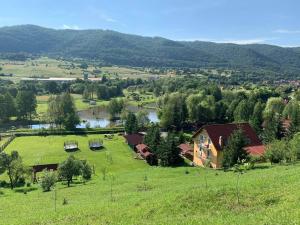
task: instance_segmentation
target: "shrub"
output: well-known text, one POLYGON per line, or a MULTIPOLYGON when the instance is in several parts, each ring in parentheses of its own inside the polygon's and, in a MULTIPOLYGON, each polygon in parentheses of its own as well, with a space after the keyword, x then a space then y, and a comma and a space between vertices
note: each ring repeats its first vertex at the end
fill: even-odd
POLYGON ((68 204, 68 201, 65 197, 63 200, 63 203, 61 204, 66 205, 68 204))
POLYGON ((293 138, 291 139, 290 144, 291 152, 298 158, 296 159, 300 159, 300 133, 296 133, 298 134, 295 134, 293 138))
POLYGON ((265 157, 272 163, 280 163, 284 161, 293 161, 295 157, 292 155, 294 155, 290 148, 289 147, 287 141, 283 140, 275 140, 266 147, 265 157))
POLYGON ((223 153, 223 163, 222 163, 224 168, 229 168, 233 166, 239 162, 239 161, 248 160, 249 156, 247 152, 246 152, 244 148, 248 143, 249 141, 245 136, 242 130, 236 130, 231 134, 225 147, 223 153))
POLYGON ((92 169, 90 165, 85 161, 84 163, 83 161, 82 173, 82 177, 86 180, 90 180, 92 175, 92 169))
POLYGON ((256 163, 264 162, 266 161, 264 157, 265 156, 255 156, 251 155, 250 157, 249 155, 249 163, 252 169, 253 169, 256 163))
POLYGON ((44 192, 49 191, 54 187, 57 180, 57 176, 55 172, 47 171, 49 170, 44 170, 43 175, 43 177, 41 181, 41 186, 44 192))

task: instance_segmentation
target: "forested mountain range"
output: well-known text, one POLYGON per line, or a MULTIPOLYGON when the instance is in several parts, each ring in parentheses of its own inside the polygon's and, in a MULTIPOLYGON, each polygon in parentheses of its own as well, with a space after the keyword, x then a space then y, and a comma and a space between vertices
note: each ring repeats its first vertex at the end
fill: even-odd
POLYGON ((0 28, 0 52, 3 56, 8 53, 26 53, 36 55, 45 55, 57 57, 78 58, 93 60, 109 64, 118 65, 149 67, 210 67, 217 68, 250 69, 262 71, 274 72, 274 74, 284 74, 296 76, 300 73, 300 48, 286 48, 277 46, 262 44, 241 45, 233 44, 224 44, 209 42, 196 41, 192 42, 182 41, 174 41, 159 37, 146 37, 135 35, 125 34, 108 30, 60 30, 45 28, 33 25, 20 25, 0 28))

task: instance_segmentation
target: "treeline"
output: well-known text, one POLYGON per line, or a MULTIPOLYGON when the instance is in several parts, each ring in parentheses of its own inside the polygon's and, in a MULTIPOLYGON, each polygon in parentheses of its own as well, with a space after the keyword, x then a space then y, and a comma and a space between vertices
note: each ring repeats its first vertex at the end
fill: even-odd
POLYGON ((0 92, 0 122, 6 122, 12 117, 16 117, 21 120, 25 119, 26 120, 31 120, 34 115, 35 115, 36 111, 37 104, 36 97, 35 93, 32 91, 24 89, 15 89, 14 87, 10 88, 1 88, 0 86, 1 91, 0 92))
POLYGON ((76 81, 72 82, 63 82, 49 81, 45 82, 31 81, 20 81, 19 85, 15 85, 11 84, 12 88, 16 91, 16 89, 22 89, 29 90, 33 92, 37 95, 54 94, 60 94, 66 92, 74 94, 81 94, 86 99, 92 99, 96 96, 98 99, 107 100, 114 97, 118 97, 123 95, 123 90, 130 86, 141 85, 146 82, 141 79, 109 79, 105 76, 103 76, 101 81, 94 82, 77 79, 76 81))
POLYGON ((162 127, 168 129, 174 129, 178 130, 196 125, 200 126, 204 124, 213 123, 249 122, 257 132, 262 137, 264 141, 269 142, 275 139, 290 135, 299 131, 300 121, 300 100, 298 91, 294 92, 293 89, 285 87, 254 87, 250 89, 236 89, 224 88, 212 83, 204 84, 200 82, 197 83, 181 82, 179 86, 176 80, 173 82, 171 81, 167 84, 163 82, 161 86, 155 86, 154 89, 159 89, 158 94, 165 93, 159 98, 158 102, 160 122, 162 127))
MULTIPOLYGON (((136 86, 143 85, 146 81, 139 79, 109 79, 104 76, 102 80, 98 82, 93 82, 81 80, 77 80, 73 82, 59 82, 51 81, 47 82, 27 81, 21 81, 20 83, 16 84, 10 81, 0 79, 0 122, 7 122, 12 117, 16 117, 21 120, 31 120, 36 114, 37 103, 36 96, 41 95, 63 95, 64 93, 77 94, 81 94, 84 100, 91 100, 95 99, 104 100, 108 100, 112 98, 123 96, 123 90, 131 86, 136 86)), ((50 100, 52 101, 54 97, 50 100)))

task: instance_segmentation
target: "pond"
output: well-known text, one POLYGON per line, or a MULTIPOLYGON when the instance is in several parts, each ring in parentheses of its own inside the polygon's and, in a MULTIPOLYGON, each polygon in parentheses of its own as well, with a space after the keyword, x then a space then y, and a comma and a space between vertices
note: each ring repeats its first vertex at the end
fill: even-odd
MULTIPOLYGON (((120 120, 114 121, 110 121, 109 118, 110 116, 108 112, 106 107, 102 106, 98 106, 100 107, 94 107, 87 110, 79 111, 78 114, 80 118, 81 122, 80 124, 75 127, 78 128, 102 128, 111 127, 119 125, 121 125, 121 121, 120 120)), ((156 110, 151 108, 145 108, 131 105, 126 107, 129 111, 136 113, 140 110, 144 110, 149 113, 148 114, 149 121, 155 123, 159 122, 159 119, 156 110)), ((50 124, 33 124, 28 126, 27 127, 27 128, 34 129, 48 129, 50 128, 50 124)))

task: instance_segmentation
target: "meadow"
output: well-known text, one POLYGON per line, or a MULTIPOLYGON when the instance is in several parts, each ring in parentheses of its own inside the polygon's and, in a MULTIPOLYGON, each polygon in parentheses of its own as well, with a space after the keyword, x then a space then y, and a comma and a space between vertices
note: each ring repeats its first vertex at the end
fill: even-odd
POLYGON ((299 204, 300 164, 272 166, 268 164, 257 165, 255 169, 248 171, 240 176, 239 185, 240 202, 237 201, 237 173, 191 167, 165 168, 148 166, 145 162, 135 159, 132 151, 120 136, 115 136, 113 140, 104 140, 105 150, 94 152, 88 149, 87 143, 89 138, 99 137, 99 135, 75 136, 70 136, 22 137, 17 138, 7 147, 6 151, 18 150, 26 164, 59 162, 63 160, 70 154, 74 154, 81 159, 86 159, 95 167, 96 173, 90 182, 83 183, 78 180, 68 189, 64 183, 58 183, 55 191, 43 192, 37 184, 28 187, 18 188, 12 191, 5 188, 0 188, 0 224, 105 224, 114 224, 124 225, 143 224, 147 225, 164 224, 180 225, 185 224, 293 224, 299 224, 300 209, 299 204), (80 151, 73 153, 66 153, 63 149, 63 141, 74 139, 79 141, 80 151), (101 172, 103 167, 107 167, 109 171, 105 180, 101 172), (112 160, 107 160, 110 154, 112 160), (68 204, 63 204, 65 198, 68 204))
MULTIPOLYGON (((18 61, 0 60, 1 73, 8 74, 13 74, 13 77, 0 77, 2 78, 9 79, 15 82, 21 81, 21 78, 32 77, 48 78, 49 77, 61 77, 82 78, 83 71, 79 67, 79 63, 73 63, 74 67, 72 66, 72 62, 64 60, 59 60, 46 57, 37 58, 37 59, 22 61, 18 61)), ((89 65, 87 71, 94 76, 94 75, 99 76, 104 74, 108 77, 115 78, 140 78, 145 79, 154 75, 152 74, 132 68, 120 67, 116 66, 108 67, 103 67, 99 68, 91 65, 89 65), (102 72, 94 72, 100 70, 102 72)))

